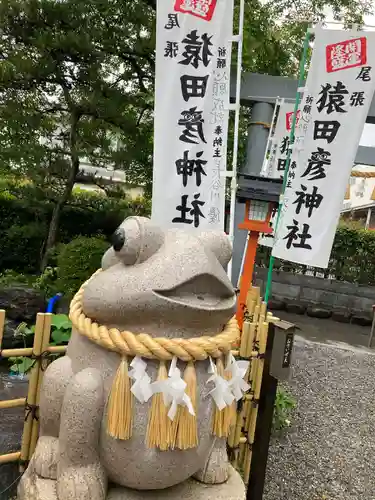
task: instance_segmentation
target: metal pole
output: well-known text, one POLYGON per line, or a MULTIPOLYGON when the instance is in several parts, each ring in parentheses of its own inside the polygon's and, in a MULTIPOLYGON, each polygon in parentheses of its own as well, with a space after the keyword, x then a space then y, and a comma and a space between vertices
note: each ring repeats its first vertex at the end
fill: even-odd
MULTIPOLYGON (((234 240, 235 220, 236 193, 237 189, 237 176, 238 154, 239 130, 240 108, 241 85, 242 63, 243 39, 244 22, 245 4, 245 0, 240 0, 239 30, 238 39, 237 73, 236 82, 235 116, 234 133, 233 155, 232 168, 230 211, 229 231, 229 235, 232 245, 234 240)), ((230 279, 232 275, 233 258, 228 265, 228 269, 227 271, 230 279)))
MULTIPOLYGON (((262 123, 270 125, 273 113, 273 104, 258 102, 253 105, 251 113, 251 119, 248 130, 246 162, 244 165, 241 165, 241 173, 259 176, 264 156, 269 130, 262 125, 262 123)), ((247 235, 245 231, 238 229, 238 224, 243 223, 244 213, 244 205, 236 201, 234 216, 234 221, 235 222, 232 267, 232 282, 234 285, 237 283, 240 272, 241 263, 245 249, 247 235)))
POLYGON ((371 210, 371 206, 368 210, 367 215, 365 227, 366 230, 368 230, 370 225, 372 209, 371 210))
POLYGON ((249 242, 249 238, 250 234, 248 232, 247 236, 244 253, 243 254, 241 263, 240 272, 238 276, 237 284, 237 288, 240 288, 240 284, 241 278, 243 271, 245 259, 245 256, 247 251, 247 247, 249 242))
MULTIPOLYGON (((300 62, 299 75, 299 79, 295 104, 291 131, 290 136, 290 144, 294 144, 294 138, 298 108, 301 96, 301 89, 305 74, 305 66, 311 33, 308 29, 305 37, 302 57, 300 62)), ((291 149, 288 150, 286 165, 283 182, 282 190, 274 230, 275 237, 277 237, 277 231, 280 220, 281 213, 283 202, 282 200, 284 195, 288 177, 288 173, 290 165, 291 155, 291 149)), ((271 291, 272 281, 272 275, 274 263, 274 256, 271 254, 268 271, 265 298, 265 302, 268 303, 271 291)))

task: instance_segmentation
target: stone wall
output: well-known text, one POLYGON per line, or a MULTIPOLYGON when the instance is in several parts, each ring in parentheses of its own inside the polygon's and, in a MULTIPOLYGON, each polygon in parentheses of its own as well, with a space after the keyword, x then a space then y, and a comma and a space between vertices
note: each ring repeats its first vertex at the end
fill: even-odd
MULTIPOLYGON (((276 271, 273 272, 272 292, 270 308, 275 310, 282 309, 308 315, 327 318, 332 316, 336 320, 346 322, 352 321, 354 323, 365 325, 371 324, 372 318, 372 307, 375 303, 375 287, 366 286, 309 276, 276 271)), ((261 287, 263 294, 265 288, 267 269, 257 268, 256 273, 256 284, 261 287)))

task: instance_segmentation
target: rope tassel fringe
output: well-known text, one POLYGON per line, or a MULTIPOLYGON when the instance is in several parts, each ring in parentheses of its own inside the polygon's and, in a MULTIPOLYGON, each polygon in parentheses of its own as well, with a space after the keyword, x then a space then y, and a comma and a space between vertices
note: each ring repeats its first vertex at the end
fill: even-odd
POLYGON ((128 368, 128 362, 126 356, 123 356, 113 382, 108 402, 107 430, 109 435, 117 439, 124 440, 130 439, 132 435, 133 405, 131 389, 128 368))

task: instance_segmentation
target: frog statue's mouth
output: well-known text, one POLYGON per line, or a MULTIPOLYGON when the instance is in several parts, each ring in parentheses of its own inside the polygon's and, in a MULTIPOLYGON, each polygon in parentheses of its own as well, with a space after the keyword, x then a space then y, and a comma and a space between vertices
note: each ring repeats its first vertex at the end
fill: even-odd
POLYGON ((156 296, 168 301, 183 306, 208 311, 227 310, 235 306, 236 297, 229 281, 227 284, 214 276, 207 274, 201 274, 190 279, 181 284, 169 289, 158 290, 154 289, 153 292, 156 296))

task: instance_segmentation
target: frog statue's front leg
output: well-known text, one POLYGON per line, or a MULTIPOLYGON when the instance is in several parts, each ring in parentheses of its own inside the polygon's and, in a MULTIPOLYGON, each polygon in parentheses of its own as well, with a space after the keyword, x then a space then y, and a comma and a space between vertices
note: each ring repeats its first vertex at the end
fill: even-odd
POLYGON ((57 469, 57 492, 59 500, 105 500, 107 492, 107 475, 100 462, 98 446, 99 446, 99 435, 105 402, 102 376, 98 370, 87 368, 75 375, 68 387, 65 395, 62 409, 59 442, 59 457, 57 469))
POLYGON ((229 476, 229 464, 226 446, 226 438, 216 438, 203 468, 198 471, 194 474, 194 478, 205 484, 221 484, 227 481, 229 476))
POLYGON ((62 409, 64 397, 68 386, 73 376, 70 357, 67 355, 53 362, 47 369, 43 379, 40 398, 40 413, 39 418, 40 424, 39 437, 37 445, 28 469, 44 479, 57 479, 58 441, 60 429, 60 417, 62 409))

